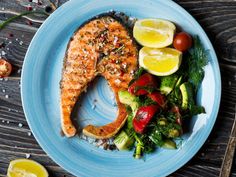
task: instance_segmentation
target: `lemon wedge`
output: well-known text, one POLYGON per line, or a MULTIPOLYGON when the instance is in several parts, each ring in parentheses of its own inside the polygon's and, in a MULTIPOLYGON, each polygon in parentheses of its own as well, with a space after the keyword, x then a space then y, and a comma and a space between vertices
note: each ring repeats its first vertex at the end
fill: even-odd
POLYGON ((139 52, 139 65, 144 68, 149 72, 157 76, 165 76, 170 75, 177 71, 178 70, 182 60, 182 52, 172 48, 168 48, 156 49, 147 47, 143 47, 139 52))
POLYGON ((47 177, 49 176, 48 173, 44 167, 40 164, 32 160, 26 159, 18 159, 10 162, 7 173, 7 177, 47 177))
POLYGON ((158 48, 163 48, 172 44, 173 43, 173 39, 176 28, 174 24, 171 22, 166 20, 160 19, 144 19, 136 21, 134 26, 133 33, 134 38, 142 45, 147 47, 158 48))

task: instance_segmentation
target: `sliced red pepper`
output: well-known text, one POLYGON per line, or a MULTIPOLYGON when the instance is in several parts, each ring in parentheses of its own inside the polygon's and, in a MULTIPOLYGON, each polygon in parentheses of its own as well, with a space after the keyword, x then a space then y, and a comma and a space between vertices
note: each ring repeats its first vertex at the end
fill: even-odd
POLYGON ((163 108, 165 107, 166 103, 166 99, 164 95, 163 95, 159 92, 154 92, 152 93, 147 96, 153 100, 153 101, 157 102, 157 104, 163 108))
POLYGON ((159 109, 159 106, 157 105, 151 105, 147 106, 144 106, 139 108, 133 120, 133 124, 134 130, 138 133, 142 134, 144 131, 144 130, 153 117, 159 109))
POLYGON ((145 88, 144 90, 144 87, 149 88, 155 88, 157 86, 156 83, 154 76, 150 75, 152 74, 146 73, 141 76, 132 84, 131 85, 128 89, 128 90, 130 93, 138 96, 139 95, 145 95, 149 93, 145 88))

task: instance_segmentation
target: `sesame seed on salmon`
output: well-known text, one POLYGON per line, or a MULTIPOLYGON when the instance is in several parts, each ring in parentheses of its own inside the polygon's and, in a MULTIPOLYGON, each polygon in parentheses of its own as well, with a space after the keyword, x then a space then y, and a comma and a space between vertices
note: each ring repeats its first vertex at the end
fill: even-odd
POLYGON ((118 90, 127 90, 129 82, 133 79, 133 74, 138 65, 137 60, 138 55, 137 48, 133 39, 124 25, 123 25, 117 20, 110 16, 102 16, 89 21, 81 27, 75 32, 68 45, 63 67, 61 83, 60 82, 61 90, 61 124, 63 132, 68 137, 73 137, 76 133, 76 129, 71 120, 71 113, 74 106, 82 92, 86 89, 88 85, 96 76, 100 75, 106 79, 114 93, 116 99, 118 110, 117 118, 112 122, 106 125, 102 126, 87 125, 83 130, 83 134, 94 138, 101 139, 109 138, 115 135, 125 123, 127 116, 125 106, 120 101, 118 97, 118 90))

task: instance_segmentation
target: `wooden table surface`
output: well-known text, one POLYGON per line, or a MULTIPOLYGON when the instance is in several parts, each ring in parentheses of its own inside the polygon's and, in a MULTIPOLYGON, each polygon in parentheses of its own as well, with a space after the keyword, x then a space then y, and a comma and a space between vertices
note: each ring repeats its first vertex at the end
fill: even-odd
MULTIPOLYGON (((236 0, 176 0, 177 3, 186 9, 189 13, 193 15, 202 26, 208 35, 216 51, 220 65, 222 80, 222 97, 220 109, 214 129, 206 142, 199 152, 184 166, 170 176, 179 176, 183 177, 187 176, 196 177, 200 177, 204 176, 209 177, 218 176, 226 148, 230 133, 235 114, 236 94, 236 0)), ((9 59, 15 68, 14 73, 8 78, 0 80, 0 176, 5 176, 10 161, 14 159, 28 157, 39 162, 46 167, 51 176, 73 176, 64 170, 51 160, 40 147, 34 138, 27 124, 22 108, 20 90, 20 82, 21 70, 25 54, 31 40, 38 28, 45 19, 45 17, 37 16, 30 16, 33 20, 32 24, 29 20, 22 18, 12 23, 4 29, 0 31, 0 56, 9 59)), ((38 0, 29 1, 31 0, 0 0, 0 20, 3 21, 10 17, 12 13, 25 11, 28 4, 32 5, 35 9, 43 10, 46 6, 50 4, 48 0, 42 0, 42 5, 36 3, 38 0)), ((236 159, 234 156, 234 160, 231 174, 236 177, 236 159)), ((61 0, 58 4, 63 4, 66 0, 61 0)))

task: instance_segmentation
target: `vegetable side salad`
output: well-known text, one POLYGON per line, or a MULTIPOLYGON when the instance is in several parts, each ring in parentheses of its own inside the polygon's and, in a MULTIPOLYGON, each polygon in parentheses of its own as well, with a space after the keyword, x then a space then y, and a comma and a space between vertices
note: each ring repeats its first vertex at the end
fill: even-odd
MULTIPOLYGON (((181 140, 181 136, 186 132, 185 127, 185 123, 193 116, 198 114, 205 113, 204 107, 197 105, 196 100, 197 91, 204 77, 204 72, 203 68, 207 65, 208 61, 207 57, 207 53, 204 49, 198 37, 191 37, 191 35, 185 32, 181 32, 174 35, 171 43, 165 44, 173 47, 163 48, 153 48, 152 45, 149 49, 146 38, 143 43, 143 38, 133 36, 142 45, 146 45, 140 50, 139 57, 139 62, 140 68, 136 73, 134 79, 131 81, 127 90, 120 90, 118 94, 121 102, 126 105, 128 116, 125 126, 121 130, 115 137, 114 142, 119 150, 134 150, 133 156, 138 159, 142 157, 146 153, 154 152, 158 148, 177 149, 178 146, 175 140, 181 140), (145 63, 145 59, 153 65, 156 64, 151 60, 159 60, 161 58, 167 58, 171 60, 172 55, 179 55, 174 59, 179 61, 178 67, 172 70, 164 71, 153 68, 154 67, 145 63), (146 54, 144 56, 142 50, 152 56, 152 59, 147 59, 146 54)), ((166 66, 168 67, 172 63, 168 62, 166 66)))

